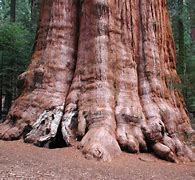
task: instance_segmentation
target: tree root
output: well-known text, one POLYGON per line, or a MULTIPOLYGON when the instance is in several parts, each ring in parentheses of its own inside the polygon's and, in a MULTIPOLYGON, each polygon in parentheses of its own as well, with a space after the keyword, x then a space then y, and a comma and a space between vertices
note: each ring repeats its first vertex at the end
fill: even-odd
POLYGON ((93 128, 89 130, 80 143, 79 148, 80 149, 81 149, 86 158, 94 158, 98 160, 109 161, 111 161, 113 157, 114 157, 120 153, 121 151, 119 146, 116 140, 115 134, 108 129, 110 128, 102 127, 96 127, 98 128, 93 128))
POLYGON ((133 153, 146 152, 147 150, 147 145, 145 141, 145 139, 141 130, 140 127, 134 126, 130 126, 126 124, 122 125, 118 125, 120 126, 117 128, 117 138, 120 145, 122 149, 123 149, 129 152, 133 153))
POLYGON ((62 129, 61 129, 63 137, 63 138, 65 141, 67 145, 71 145, 71 142, 75 140, 77 136, 78 132, 77 134, 78 118, 78 110, 76 105, 71 103, 72 104, 69 104, 66 108, 65 114, 64 115, 62 119, 61 125, 62 129))
MULTIPOLYGON (((193 153, 190 148, 186 145, 184 141, 182 141, 178 138, 176 134, 170 136, 166 131, 163 123, 161 120, 158 124, 155 120, 152 125, 146 124, 146 125, 142 122, 141 124, 137 123, 137 124, 132 122, 134 118, 132 117, 131 116, 131 121, 130 123, 121 123, 117 125, 117 133, 116 131, 118 143, 120 144, 121 149, 132 153, 147 152, 148 150, 154 152, 159 158, 172 162, 178 162, 195 161, 195 157, 193 153)), ((127 115, 123 114, 123 118, 126 117, 130 118, 127 115)))
POLYGON ((17 140, 21 137, 23 130, 23 128, 21 127, 16 127, 6 122, 7 123, 0 124, 0 139, 7 140, 17 140))
POLYGON ((165 135, 162 141, 163 142, 158 142, 153 145, 152 148, 155 154, 159 157, 168 161, 175 162, 182 162, 191 161, 195 161, 195 158, 193 153, 187 145, 185 145, 185 142, 183 142, 176 137, 176 136, 171 138, 167 135, 165 135))

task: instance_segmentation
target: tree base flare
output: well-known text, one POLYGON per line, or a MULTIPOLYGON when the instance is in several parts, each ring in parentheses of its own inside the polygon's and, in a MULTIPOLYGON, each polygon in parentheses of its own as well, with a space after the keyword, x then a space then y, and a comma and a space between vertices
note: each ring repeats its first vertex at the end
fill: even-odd
POLYGON ((83 138, 81 142, 80 141, 79 149, 81 149, 86 158, 89 159, 94 158, 98 160, 109 161, 111 161, 113 157, 117 156, 121 151, 119 146, 116 140, 115 134, 110 132, 106 127, 95 127, 91 129, 87 132, 87 133, 83 138))

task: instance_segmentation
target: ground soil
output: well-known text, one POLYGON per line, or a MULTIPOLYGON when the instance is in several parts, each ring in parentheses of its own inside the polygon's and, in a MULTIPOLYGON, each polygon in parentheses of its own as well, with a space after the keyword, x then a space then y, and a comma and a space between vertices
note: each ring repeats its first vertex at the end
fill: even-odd
POLYGON ((133 154, 123 153, 118 157, 109 163, 103 162, 99 162, 95 160, 89 160, 85 159, 81 152, 74 147, 55 149, 49 149, 36 147, 30 144, 26 144, 21 141, 8 142, 0 140, 0 179, 47 179, 47 180, 54 179, 77 180, 114 180, 154 180, 191 180, 195 180, 195 163, 176 164, 157 159, 157 158, 150 154, 133 154))

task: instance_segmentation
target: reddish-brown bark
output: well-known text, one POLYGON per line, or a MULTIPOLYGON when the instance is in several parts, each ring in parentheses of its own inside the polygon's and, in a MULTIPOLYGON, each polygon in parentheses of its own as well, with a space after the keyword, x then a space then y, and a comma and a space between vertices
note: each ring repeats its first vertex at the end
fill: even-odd
POLYGON ((27 71, 20 76, 24 79, 24 90, 21 96, 14 102, 8 115, 8 119, 5 123, 6 125, 1 128, 1 135, 5 139, 16 139, 22 135, 24 127, 28 124, 33 124, 45 110, 52 111, 58 107, 59 111, 63 111, 63 109, 65 98, 69 90, 69 87, 72 81, 76 60, 77 38, 77 15, 78 7, 76 1, 69 2, 68 0, 54 1, 50 0, 48 1, 43 1, 42 6, 39 24, 32 61, 27 71))
POLYGON ((185 105, 179 90, 175 89, 175 84, 180 82, 176 69, 176 59, 174 43, 165 0, 87 0, 81 1, 71 0, 56 0, 52 1, 43 1, 36 41, 32 62, 24 76, 25 80, 25 88, 23 94, 13 104, 6 121, 0 128, 0 137, 7 140, 20 138, 24 134, 24 140, 41 146, 47 146, 57 138, 57 128, 62 134, 63 138, 67 145, 71 144, 75 139, 82 138, 79 147, 87 157, 92 157, 109 161, 123 149, 135 153, 151 150, 160 157, 169 161, 192 160, 193 155, 189 148, 183 143, 182 134, 193 132, 185 109, 185 105))

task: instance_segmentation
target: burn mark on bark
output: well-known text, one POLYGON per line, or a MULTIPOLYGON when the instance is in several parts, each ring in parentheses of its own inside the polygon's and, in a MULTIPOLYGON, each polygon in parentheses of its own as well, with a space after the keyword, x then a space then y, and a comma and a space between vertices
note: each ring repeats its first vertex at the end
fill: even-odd
POLYGON ((35 69, 33 79, 34 84, 34 88, 41 88, 44 76, 44 69, 40 67, 40 68, 35 69))
POLYGON ((99 18, 100 18, 109 12, 109 8, 106 1, 104 0, 94 0, 93 3, 93 4, 91 8, 91 12, 96 16, 99 18))

